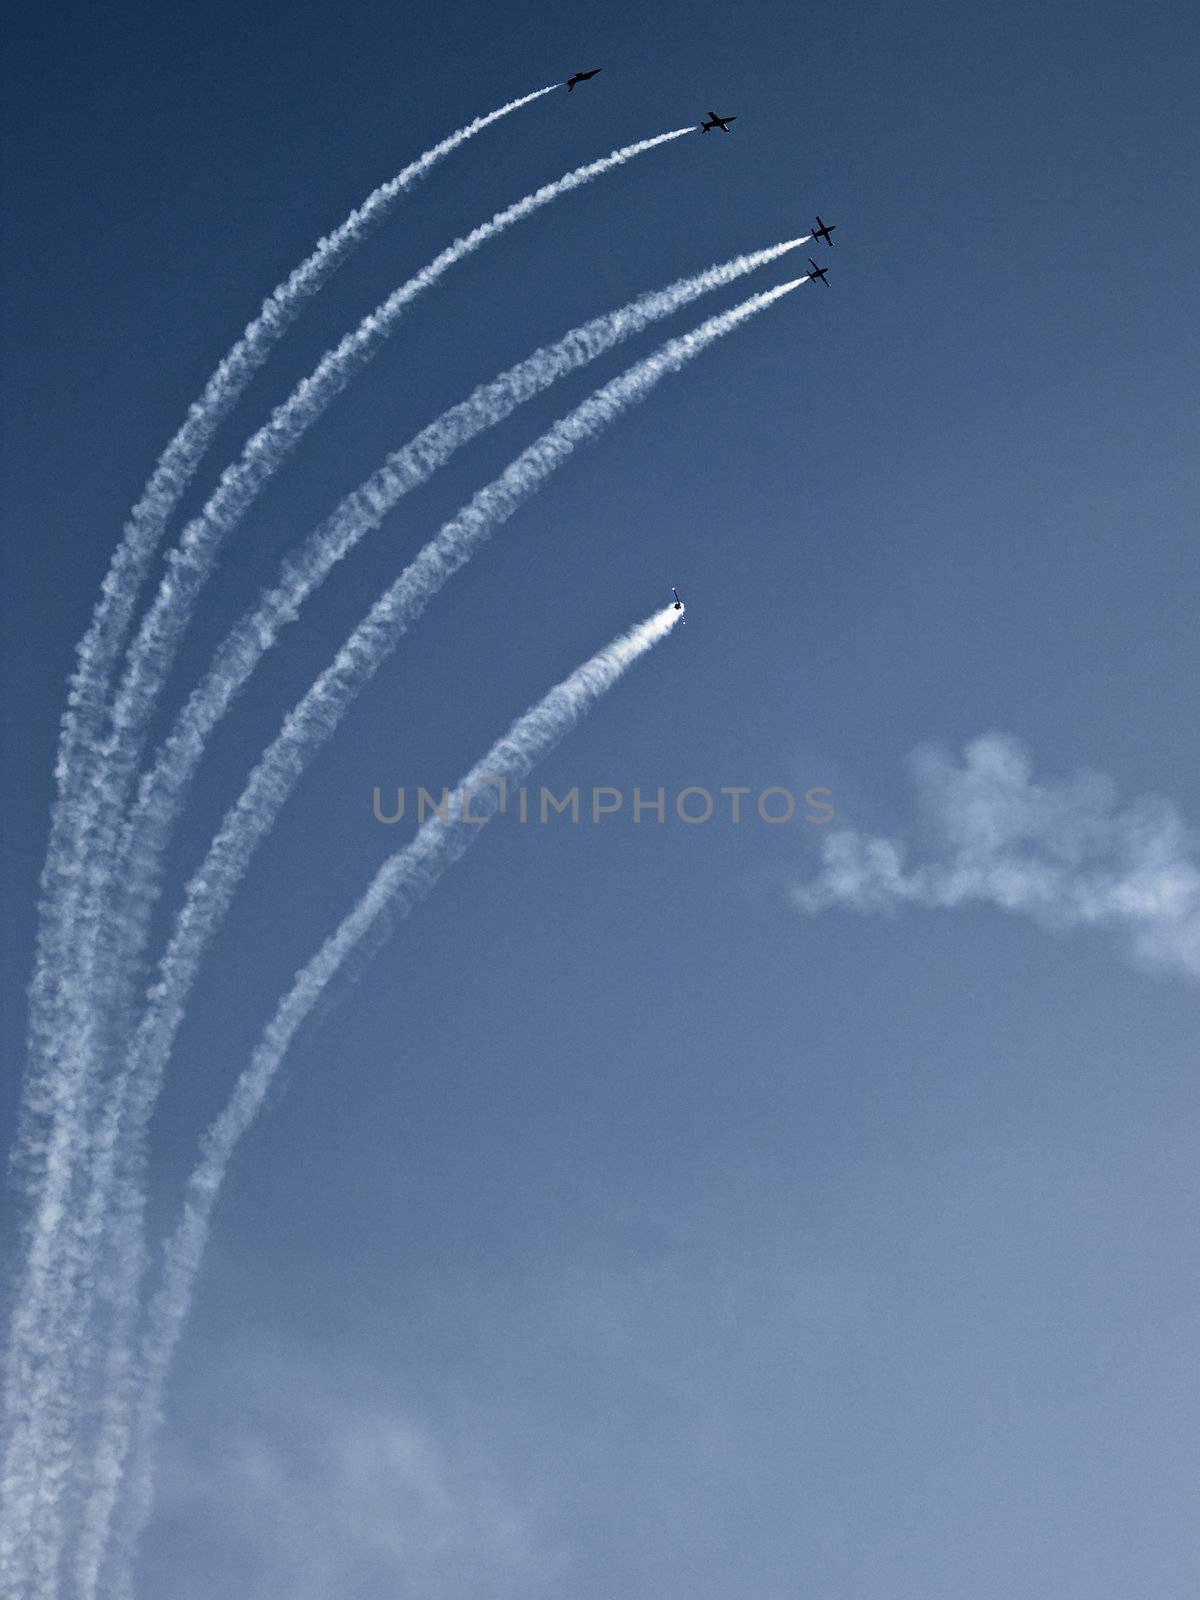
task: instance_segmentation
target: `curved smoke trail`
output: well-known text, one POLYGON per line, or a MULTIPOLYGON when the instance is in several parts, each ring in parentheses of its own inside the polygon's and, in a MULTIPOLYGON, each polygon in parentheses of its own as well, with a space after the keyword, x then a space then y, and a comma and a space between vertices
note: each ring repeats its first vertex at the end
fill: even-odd
MULTIPOLYGON (((160 749, 152 769, 143 775, 136 804, 124 825, 119 863, 115 875, 122 904, 106 908, 101 940, 111 945, 108 968, 118 970, 113 987, 128 989, 148 935, 150 913, 159 893, 164 852, 209 735, 263 656, 329 571, 413 488, 423 482, 460 447, 557 380, 706 293, 768 264, 805 241, 798 238, 738 257, 639 298, 577 328, 473 392, 391 456, 335 510, 283 564, 277 580, 229 633, 160 749)), ((124 1282, 119 1265, 96 1281, 98 1265, 93 1254, 102 1233, 111 1190, 117 1140, 125 1112, 128 1077, 117 1077, 103 1107, 93 1149, 89 1192, 81 1214, 69 1220, 70 1236, 63 1246, 66 1275, 75 1274, 85 1316, 105 1286, 124 1282)), ((127 1328, 136 1306, 124 1299, 117 1327, 127 1328)), ((114 1348, 120 1350, 127 1338, 114 1333, 114 1348)), ((126 1186, 141 1179, 126 1173, 126 1186)))
POLYGON ((220 1186, 237 1144, 253 1120, 293 1038, 332 978, 386 916, 393 925, 430 893, 445 870, 462 857, 482 831, 476 823, 503 804, 506 785, 520 782, 636 661, 671 631, 681 614, 670 605, 606 647, 559 684, 515 723, 462 780, 450 800, 448 819, 430 816, 411 843, 386 860, 362 898, 296 977, 237 1082, 225 1107, 203 1137, 201 1157, 189 1180, 182 1214, 166 1246, 162 1281, 152 1301, 142 1354, 141 1393, 132 1437, 133 1463, 129 1501, 115 1551, 116 1593, 125 1597, 129 1592, 129 1566, 152 1503, 152 1446, 160 1417, 166 1374, 187 1315, 220 1186), (465 792, 469 810, 472 821, 462 820, 465 792))
MULTIPOLYGON (((78 645, 56 760, 58 790, 42 887, 44 905, 39 940, 51 939, 60 895, 75 879, 80 845, 69 804, 86 784, 89 769, 82 757, 98 738, 113 670, 130 627, 137 597, 167 522, 219 426, 301 310, 348 257, 385 218, 396 201, 451 152, 496 121, 557 89, 553 84, 509 102, 452 133, 372 192, 266 299, 260 311, 215 369, 178 432, 164 450, 132 511, 111 561, 87 632, 78 645), (75 839, 76 855, 66 854, 75 839)), ((32 1027, 45 1030, 48 988, 54 981, 52 964, 40 959, 34 978, 32 1027)), ((38 1105, 25 1108, 27 1118, 47 1109, 38 1105)))
MULTIPOLYGON (((147 916, 158 891, 163 853, 208 738, 261 659, 335 565, 411 490, 423 483, 459 449, 565 375, 593 361, 619 343, 716 288, 725 286, 806 242, 802 237, 746 254, 642 296, 623 307, 580 326, 476 390, 429 425, 351 493, 284 563, 274 584, 227 635, 139 785, 136 802, 124 824, 116 874, 123 903, 119 912, 108 906, 99 937, 120 947, 113 959, 127 970, 145 945, 147 916)), ((105 1114, 111 1124, 120 1119, 113 1099, 105 1114)))
MULTIPOLYGON (((451 246, 400 289, 327 355, 247 444, 237 465, 226 470, 203 512, 188 525, 134 641, 112 711, 113 734, 102 744, 93 780, 76 798, 69 832, 87 856, 64 874, 72 883, 65 917, 58 918, 59 941, 51 940, 40 967, 63 975, 57 985, 58 1039, 67 1038, 66 1059, 54 1061, 43 1093, 53 1105, 56 1123, 47 1152, 48 1173, 34 1226, 37 1237, 30 1256, 29 1291, 23 1289, 15 1315, 7 1409, 17 1417, 7 1474, 31 1515, 14 1513, 8 1533, 0 1529, 0 1576, 4 1573, 5 1550, 28 1535, 39 1482, 57 1498, 58 1466, 30 1464, 30 1438, 36 1435, 49 1444, 55 1429, 51 1384, 61 1388, 65 1346, 62 1329, 46 1323, 44 1286, 54 1261, 53 1247, 70 1187, 71 1153, 77 1152, 93 1088, 88 1082, 99 1019, 93 1001, 93 937, 108 886, 108 871, 125 796, 138 759, 145 728, 197 598, 214 567, 224 539, 287 453, 394 329, 409 302, 432 285, 454 264, 536 209, 646 151, 693 131, 686 127, 619 149, 524 197, 451 246)), ((53 1451, 60 1465, 65 1458, 62 1448, 53 1451)))
POLYGON ((114 743, 120 746, 121 768, 128 768, 130 750, 134 751, 189 619, 192 604, 213 569, 225 537, 284 458, 361 366, 371 359, 395 329, 409 304, 457 263, 542 206, 649 151, 694 131, 685 127, 632 144, 577 169, 515 202, 450 246, 397 290, 331 351, 247 443, 237 464, 226 471, 204 511, 185 528, 178 547, 168 555, 168 573, 135 638, 113 709, 114 743))
MULTIPOLYGON (((0 1479, 0 1587, 15 1581, 19 1547, 28 1547, 48 1509, 37 1510, 34 1492, 39 1465, 28 1458, 31 1412, 37 1409, 38 1361, 32 1347, 56 1342, 39 1324, 42 1288, 52 1263, 55 1232, 71 1179, 72 1153, 78 1139, 77 1103, 90 1062, 86 1047, 68 1064, 59 1060, 64 1007, 73 1007, 72 1030, 86 1041, 87 1020, 78 1013, 79 993, 63 993, 62 980, 69 970, 73 914, 90 835, 79 810, 94 769, 113 671, 131 625, 137 598, 167 522, 222 421, 310 298, 384 219, 395 202, 452 151, 491 124, 554 90, 554 84, 509 102, 450 134, 373 192, 271 294, 214 371, 183 424, 160 457, 125 526, 87 631, 79 644, 60 733, 55 770, 57 793, 40 887, 39 923, 30 995, 29 1058, 12 1165, 35 1202, 25 1227, 28 1249, 7 1343, 4 1404, 6 1452, 0 1479)), ((53 1585, 52 1552, 43 1540, 40 1583, 53 1585)))
POLYGON ((168 569, 134 639, 112 711, 113 729, 84 821, 90 842, 83 901, 74 936, 84 955, 75 962, 76 1008, 86 1012, 95 940, 103 917, 123 805, 136 768, 148 721, 191 616, 194 603, 215 568, 224 540, 291 449, 397 327, 408 305, 460 261, 539 208, 647 152, 694 131, 690 126, 640 141, 576 169, 522 198, 455 242, 397 290, 324 357, 246 445, 238 462, 226 470, 202 512, 187 525, 176 548, 168 554, 168 569))
MULTIPOLYGON (((345 711, 440 588, 580 444, 595 437, 630 406, 644 399, 659 381, 805 281, 802 277, 758 294, 675 339, 606 384, 550 428, 448 522, 389 587, 289 715, 259 761, 188 885, 156 982, 113 1091, 128 1103, 116 1157, 116 1196, 110 1217, 112 1262, 108 1280, 118 1308, 118 1327, 127 1326, 145 1259, 142 1238, 144 1199, 139 1180, 145 1135, 187 999, 201 961, 253 856, 308 763, 333 733, 345 711)), ((104 1525, 119 1485, 125 1455, 130 1357, 116 1341, 95 1473, 97 1517, 104 1525)), ((88 1519, 93 1546, 102 1543, 95 1520, 88 1519)))

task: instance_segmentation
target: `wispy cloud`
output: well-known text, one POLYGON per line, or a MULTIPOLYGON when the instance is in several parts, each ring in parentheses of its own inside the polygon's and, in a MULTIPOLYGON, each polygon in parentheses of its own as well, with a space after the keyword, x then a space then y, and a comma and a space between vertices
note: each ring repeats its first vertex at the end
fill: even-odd
POLYGON ((166 1524, 212 1530, 222 1550, 217 1561, 199 1560, 200 1572, 181 1573, 179 1593, 194 1596, 237 1592, 261 1600, 321 1600, 337 1594, 445 1597, 484 1593, 505 1600, 561 1594, 567 1560, 504 1454, 497 1458, 493 1441, 451 1424, 437 1428, 392 1400, 358 1401, 329 1383, 329 1373, 287 1350, 274 1350, 273 1358, 238 1373, 249 1408, 239 1417, 223 1416, 220 1438, 190 1436, 174 1442, 166 1465, 163 1507, 166 1524))
POLYGON ((1035 781, 1030 751, 1014 737, 993 731, 966 744, 960 760, 943 747, 921 747, 909 758, 918 811, 913 849, 902 839, 840 829, 823 840, 823 869, 817 877, 792 889, 794 904, 810 914, 837 905, 865 912, 887 912, 909 904, 942 909, 985 903, 1029 918, 1056 933, 1086 927, 1112 931, 1138 963, 1200 978, 1200 846, 1175 807, 1163 798, 1140 797, 1122 806, 1112 780, 1088 770, 1062 780, 1035 781))
MULTIPOLYGON (((442 1258, 368 1276, 364 1316, 329 1343, 320 1331, 256 1322, 261 1306, 213 1342, 198 1336, 178 1371, 158 1487, 158 1508, 141 1566, 142 1589, 181 1600, 461 1599, 592 1600, 619 1593, 668 1600, 739 1593, 779 1595, 770 1547, 749 1548, 745 1523, 795 1475, 788 1429, 775 1433, 765 1419, 805 1414, 814 1370, 877 1316, 883 1292, 807 1230, 802 1216, 709 1172, 704 1186, 669 1203, 598 1189, 586 1220, 528 1234, 518 1228, 498 1256, 442 1258), (372 1330, 395 1330, 381 1345, 372 1330)), ((209 1310, 224 1295, 218 1271, 209 1310)))

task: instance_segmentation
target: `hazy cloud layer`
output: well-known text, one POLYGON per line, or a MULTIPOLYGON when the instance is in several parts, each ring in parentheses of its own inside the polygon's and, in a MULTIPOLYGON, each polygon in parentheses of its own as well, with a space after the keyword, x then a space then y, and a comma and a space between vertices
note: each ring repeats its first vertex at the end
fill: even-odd
MULTIPOLYGON (((468 1438, 437 1440, 425 1425, 393 1408, 358 1404, 332 1393, 315 1374, 292 1371, 259 1394, 258 1409, 206 1456, 171 1454, 164 1488, 167 1520, 180 1538, 188 1524, 219 1525, 229 1564, 248 1582, 248 1600, 321 1600, 330 1595, 446 1596, 477 1592, 505 1600, 550 1594, 561 1574, 559 1559, 514 1500, 500 1466, 468 1438)), ((207 1567, 193 1590, 185 1584, 184 1593, 204 1593, 214 1574, 207 1567)))
POLYGON ((521 1248, 503 1264, 456 1265, 383 1286, 359 1336, 331 1351, 283 1333, 247 1328, 182 1371, 142 1578, 148 1595, 170 1578, 174 1600, 409 1600, 598 1600, 602 1596, 711 1596, 742 1592, 785 1600, 796 1556, 799 1483, 809 1482, 799 1430, 825 1427, 823 1406, 810 1387, 845 1338, 854 1345, 880 1306, 855 1266, 832 1262, 790 1211, 747 1214, 723 1191, 722 1204, 623 1217, 615 1206, 604 1239, 582 1230, 521 1248), (745 1529, 765 1504, 773 1507, 769 1530, 748 1546, 745 1529), (372 1326, 380 1319, 394 1331, 377 1343, 372 1326))
POLYGON ((1164 799, 1143 797, 1121 806, 1112 781, 1087 770, 1065 780, 1034 781, 1031 753, 1015 738, 993 731, 968 743, 960 760, 943 747, 920 747, 909 759, 918 810, 913 842, 841 829, 822 840, 823 869, 816 878, 791 890, 797 907, 811 914, 838 905, 865 912, 891 911, 906 904, 946 909, 979 902, 1024 915, 1056 933, 1088 926, 1114 931, 1135 961, 1200 978, 1200 849, 1175 807, 1164 799))

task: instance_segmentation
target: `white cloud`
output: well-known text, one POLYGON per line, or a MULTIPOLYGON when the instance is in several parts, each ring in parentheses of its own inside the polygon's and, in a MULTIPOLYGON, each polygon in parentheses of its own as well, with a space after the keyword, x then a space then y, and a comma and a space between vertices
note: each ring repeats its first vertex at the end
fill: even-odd
POLYGON ((1164 800, 1144 796, 1121 808, 1111 780, 1087 771, 1063 781, 1035 782, 1027 748, 1011 736, 989 732, 966 745, 961 761, 941 747, 921 747, 910 759, 918 810, 917 845, 924 859, 909 865, 909 848, 903 840, 841 830, 823 839, 823 870, 814 880, 792 888, 793 903, 810 914, 838 905, 866 912, 892 910, 907 904, 946 909, 978 902, 1023 915, 1056 932, 1091 926, 1116 932, 1135 961, 1200 978, 1200 849, 1175 808, 1164 800))
POLYGON ((437 1264, 396 1286, 380 1286, 361 1330, 330 1347, 244 1329, 181 1365, 138 1592, 200 1600, 561 1600, 622 1596, 705 1597, 741 1592, 783 1600, 795 1587, 776 1579, 795 1558, 796 1432, 823 1412, 811 1392, 848 1333, 861 1340, 880 1309, 860 1271, 806 1233, 802 1215, 746 1204, 723 1189, 676 1211, 613 1201, 603 1233, 574 1232, 565 1244, 540 1237, 513 1257, 437 1264), (747 1549, 740 1530, 755 1516, 764 1520, 759 1545, 747 1549))
MULTIPOLYGON (((524 1600, 557 1592, 563 1563, 486 1448, 466 1435, 437 1438, 426 1424, 386 1403, 368 1404, 341 1393, 331 1376, 288 1357, 254 1369, 230 1371, 231 1381, 243 1390, 244 1415, 231 1429, 225 1406, 220 1435, 171 1441, 164 1463, 160 1513, 169 1533, 176 1594, 242 1593, 249 1600, 365 1600, 386 1594, 396 1600, 485 1595, 491 1600, 524 1600), (208 1539, 180 1559, 180 1544, 198 1532, 216 1530, 219 1540, 208 1539)), ((157 1577, 152 1553, 147 1579, 157 1577)))

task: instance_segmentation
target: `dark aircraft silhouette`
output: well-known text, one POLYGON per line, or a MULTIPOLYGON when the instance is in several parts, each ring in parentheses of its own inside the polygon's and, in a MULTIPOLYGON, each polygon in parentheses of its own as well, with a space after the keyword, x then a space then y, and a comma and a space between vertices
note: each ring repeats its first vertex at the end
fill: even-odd
POLYGON ((566 84, 568 92, 572 92, 575 86, 579 83, 590 79, 597 75, 602 69, 592 69, 591 71, 577 72, 570 76, 566 84))
POLYGON ((816 262, 809 258, 812 270, 809 275, 810 279, 822 281, 826 287, 830 287, 827 280, 827 270, 818 266, 816 262))
MULTIPOLYGON (((673 585, 672 590, 674 597, 674 609, 683 613, 686 609, 677 590, 673 585)), ((685 617, 680 618, 681 623, 685 622, 685 617)))
POLYGON ((816 225, 812 237, 815 239, 824 239, 827 244, 832 246, 831 232, 836 230, 836 225, 824 225, 818 213, 816 220, 816 225))
POLYGON ((719 128, 727 133, 731 131, 729 125, 733 120, 737 120, 735 116, 722 117, 710 111, 708 121, 703 122, 700 126, 702 131, 709 131, 714 128, 719 128))

